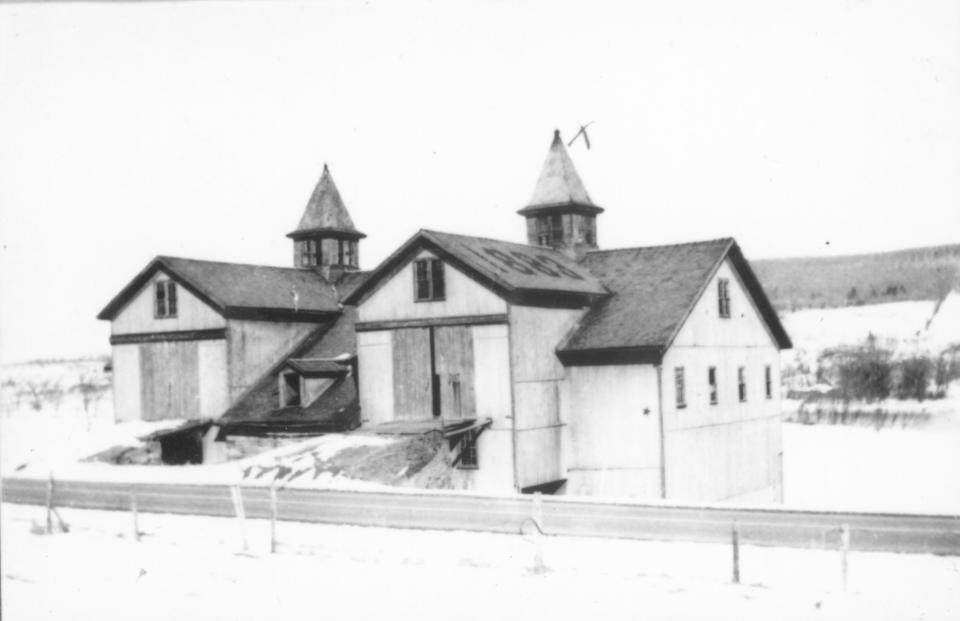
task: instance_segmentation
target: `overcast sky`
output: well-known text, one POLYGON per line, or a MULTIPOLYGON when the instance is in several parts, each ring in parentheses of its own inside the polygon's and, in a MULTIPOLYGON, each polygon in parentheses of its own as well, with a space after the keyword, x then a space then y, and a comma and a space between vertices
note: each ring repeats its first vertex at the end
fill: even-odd
POLYGON ((156 254, 278 265, 291 265, 292 248, 285 234, 294 228, 326 161, 358 227, 370 236, 361 243, 361 266, 370 269, 420 227, 522 241, 524 225, 515 212, 528 200, 555 127, 571 138, 579 122, 591 121, 592 151, 577 142, 570 152, 594 201, 607 209, 597 222, 600 245, 607 248, 735 236, 749 258, 856 253, 960 241, 960 3, 903 1, 666 1, 622 3, 506 2, 243 2, 0 4, 0 362, 108 351, 107 326, 94 315, 156 254))

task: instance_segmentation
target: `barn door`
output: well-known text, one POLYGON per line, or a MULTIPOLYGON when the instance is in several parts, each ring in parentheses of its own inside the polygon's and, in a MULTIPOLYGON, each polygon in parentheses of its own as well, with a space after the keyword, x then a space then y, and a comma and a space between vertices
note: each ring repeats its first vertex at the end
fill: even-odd
POLYGON ((194 419, 199 417, 199 364, 197 343, 193 341, 178 341, 145 344, 140 346, 141 380, 141 399, 143 420, 150 421, 181 418, 194 419))
POLYGON ((431 337, 429 328, 394 329, 392 336, 393 342, 394 406, 395 410, 394 415, 396 420, 420 420, 429 419, 433 414, 433 396, 431 376, 431 337))
POLYGON ((434 362, 439 398, 439 407, 441 416, 446 419, 475 418, 476 406, 474 379, 474 364, 472 332, 470 326, 434 327, 434 362))

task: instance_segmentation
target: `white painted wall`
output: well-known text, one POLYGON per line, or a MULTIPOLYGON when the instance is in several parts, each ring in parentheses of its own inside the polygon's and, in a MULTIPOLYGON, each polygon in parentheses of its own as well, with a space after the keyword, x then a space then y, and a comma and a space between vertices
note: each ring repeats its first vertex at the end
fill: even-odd
POLYGON ((223 414, 230 403, 229 398, 227 364, 227 345, 225 339, 198 341, 198 359, 200 398, 200 417, 205 418, 216 418, 223 414))
POLYGON ((208 329, 224 328, 227 323, 219 313, 181 286, 177 285, 177 316, 172 318, 155 318, 155 283, 162 280, 169 280, 169 276, 159 271, 122 309, 111 323, 112 334, 125 334, 208 329))
POLYGON ((660 438, 656 368, 651 365, 578 366, 567 368, 564 415, 567 423, 565 438, 567 477, 566 493, 574 495, 607 495, 620 497, 657 498, 661 496, 660 438))
MULTIPOLYGON (((445 285, 445 299, 441 301, 414 302, 414 269, 413 259, 358 307, 358 321, 362 322, 466 316, 473 315, 505 314, 508 306, 502 299, 449 264, 444 263, 445 285)), ((430 253, 422 252, 415 259, 435 257, 430 253)))
POLYGON ((362 420, 364 424, 375 424, 392 421, 394 417, 392 331, 357 332, 357 339, 359 394, 362 420))
POLYGON ((112 346, 114 414, 116 421, 121 422, 139 420, 141 416, 141 398, 139 345, 135 344, 112 346))
POLYGON ((781 498, 781 442, 779 350, 748 295, 727 262, 708 285, 663 361, 663 394, 667 496, 674 499, 721 500, 743 496, 781 498), (731 317, 727 319, 718 317, 717 278, 730 279, 731 317), (676 367, 684 367, 687 406, 677 408, 674 373, 676 367), (711 365, 717 368, 718 404, 712 406, 709 401, 708 369, 711 365), (747 396, 746 402, 739 401, 737 368, 745 368, 747 396), (765 396, 764 368, 770 365, 772 374, 772 398, 765 396))

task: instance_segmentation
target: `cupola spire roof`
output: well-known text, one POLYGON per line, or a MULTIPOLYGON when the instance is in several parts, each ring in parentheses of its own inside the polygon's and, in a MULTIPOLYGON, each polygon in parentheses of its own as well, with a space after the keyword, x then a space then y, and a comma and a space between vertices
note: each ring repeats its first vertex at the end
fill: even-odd
POLYGON ((323 172, 315 188, 305 209, 297 229, 287 236, 292 237, 300 237, 308 234, 325 232, 342 233, 352 237, 359 238, 366 237, 356 229, 330 173, 328 166, 324 164, 323 172))
POLYGON ((552 142, 529 203, 520 213, 526 213, 552 207, 577 207, 597 214, 603 210, 592 202, 560 136, 559 130, 555 130, 552 142))

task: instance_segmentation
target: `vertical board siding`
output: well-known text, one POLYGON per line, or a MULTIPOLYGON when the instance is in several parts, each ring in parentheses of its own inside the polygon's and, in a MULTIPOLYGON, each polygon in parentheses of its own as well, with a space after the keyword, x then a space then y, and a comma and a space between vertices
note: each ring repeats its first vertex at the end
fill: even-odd
POLYGON ((125 334, 224 328, 226 322, 219 313, 181 286, 177 284, 177 316, 169 318, 155 318, 155 283, 162 280, 169 280, 168 276, 160 272, 150 279, 119 313, 111 323, 111 331, 113 335, 125 334))
POLYGON ((319 326, 313 323, 256 321, 248 320, 231 320, 228 325, 227 348, 229 363, 229 399, 234 401, 295 345, 319 326))
POLYGON ((472 332, 470 326, 434 327, 434 335, 435 367, 439 382, 441 414, 444 418, 471 418, 476 416, 476 408, 474 362, 474 354, 472 332))
POLYGON ((142 415, 144 421, 172 419, 190 419, 199 418, 200 412, 198 347, 196 341, 178 341, 140 344, 141 390, 142 415))
POLYGON ((392 331, 392 348, 394 403, 394 420, 421 420, 431 418, 433 401, 431 379, 430 328, 412 328, 392 331))
POLYGON ((112 346, 114 414, 116 421, 121 422, 138 420, 142 417, 141 390, 140 346, 136 344, 112 346))
POLYGON ((375 424, 393 420, 394 412, 394 388, 392 338, 392 331, 357 332, 358 373, 361 413, 363 421, 375 424))
MULTIPOLYGON (((498 296, 449 264, 444 264, 445 296, 443 300, 414 302, 414 283, 413 260, 386 282, 358 307, 358 322, 383 321, 500 314, 507 313, 507 304, 498 296)), ((434 258, 430 253, 422 253, 416 258, 434 258)))
POLYGON ((554 481, 565 477, 560 458, 562 429, 558 427, 537 428, 518 431, 517 436, 518 484, 521 488, 554 481))
POLYGON ((227 345, 226 340, 198 341, 200 396, 200 415, 204 418, 216 418, 222 415, 229 405, 227 369, 227 345))
POLYGON ((476 413, 478 418, 492 418, 495 428, 507 424, 506 418, 512 416, 510 382, 508 329, 506 325, 472 326, 475 383, 476 413))

